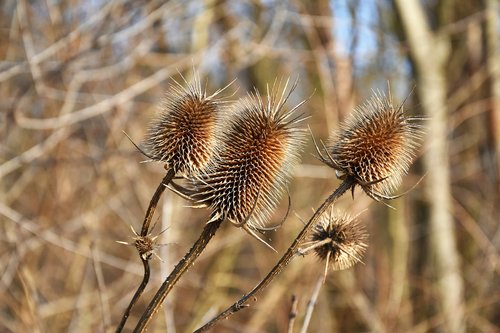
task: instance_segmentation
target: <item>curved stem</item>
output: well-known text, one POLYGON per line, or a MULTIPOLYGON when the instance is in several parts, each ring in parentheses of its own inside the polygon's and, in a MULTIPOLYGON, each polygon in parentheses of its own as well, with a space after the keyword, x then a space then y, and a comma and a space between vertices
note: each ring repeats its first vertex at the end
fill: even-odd
MULTIPOLYGON (((149 233, 149 228, 155 211, 158 203, 165 189, 167 184, 172 180, 176 173, 172 170, 169 170, 158 186, 149 204, 143 223, 141 231, 140 237, 146 237, 149 233)), ((143 278, 139 286, 126 309, 125 310, 121 320, 117 327, 115 332, 118 333, 122 331, 130 314, 131 310, 136 303, 142 294, 148 283, 150 278, 150 273, 149 258, 144 256, 139 253, 142 262, 144 267, 144 271, 143 278)))
POLYGON ((162 195, 166 188, 166 184, 167 186, 175 176, 175 170, 170 169, 162 180, 162 181, 158 186, 151 200, 145 216, 145 218, 142 227, 140 236, 144 237, 148 235, 151 222, 157 205, 162 195))
POLYGON ((355 185, 355 181, 348 177, 339 186, 323 203, 314 214, 305 226, 279 261, 260 283, 231 306, 200 328, 195 331, 196 333, 205 332, 214 326, 219 320, 227 318, 248 305, 244 304, 269 285, 274 278, 287 266, 294 257, 300 244, 304 240, 312 226, 314 226, 319 218, 335 201, 349 189, 355 185))
POLYGON ((179 262, 160 287, 143 314, 133 332, 143 332, 146 330, 147 326, 152 319, 154 314, 156 313, 170 291, 180 278, 194 262, 203 251, 210 240, 215 234, 224 219, 219 218, 209 223, 207 223, 201 234, 189 251, 179 262))
POLYGON ((130 314, 132 308, 135 304, 142 294, 149 281, 150 275, 150 270, 149 261, 141 258, 144 268, 143 280, 141 282, 132 299, 127 307, 117 328, 115 332, 118 333, 122 331, 130 314))

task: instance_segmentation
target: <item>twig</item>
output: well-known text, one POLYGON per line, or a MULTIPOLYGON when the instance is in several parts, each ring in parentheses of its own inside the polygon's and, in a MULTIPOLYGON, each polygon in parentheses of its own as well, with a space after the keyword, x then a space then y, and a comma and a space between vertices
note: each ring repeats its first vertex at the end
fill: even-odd
POLYGON ((25 0, 23 0, 18 2, 17 9, 17 14, 22 36, 23 45, 26 53, 26 57, 33 80, 35 89, 37 93, 41 96, 43 96, 44 88, 44 84, 42 78, 42 72, 40 68, 39 64, 32 62, 32 59, 35 54, 35 49, 33 41, 33 37, 30 31, 28 24, 29 20, 27 14, 27 5, 25 0))
MULTIPOLYGON (((0 216, 6 217, 3 221, 11 220, 14 223, 15 227, 28 232, 34 236, 32 238, 24 239, 22 245, 18 250, 21 257, 33 249, 37 249, 38 242, 44 242, 51 245, 79 256, 89 259, 93 258, 88 251, 83 249, 76 243, 61 234, 50 229, 43 229, 40 224, 23 216, 22 214, 0 202, 0 216)), ((99 254, 99 261, 113 267, 128 271, 130 273, 135 273, 138 266, 128 268, 126 261, 103 252, 96 249, 99 254)), ((0 285, 0 293, 4 291, 5 286, 9 285, 12 278, 8 276, 8 272, 4 270, 0 285)), ((8 253, 0 257, 0 263, 5 263, 8 253)), ((78 221, 80 219, 73 219, 78 221)))
MULTIPOLYGON (((146 78, 136 83, 111 97, 79 110, 70 113, 64 114, 58 117, 41 119, 37 120, 31 119, 29 128, 25 122, 24 128, 38 129, 59 128, 43 141, 37 144, 0 165, 0 178, 27 164, 39 158, 54 148, 76 130, 76 127, 66 127, 79 122, 105 113, 111 110, 117 105, 123 105, 138 95, 154 87, 171 76, 175 68, 179 70, 191 62, 191 60, 182 59, 174 63, 167 68, 163 68, 146 78), (41 126, 35 125, 35 121, 41 126)), ((195 59, 203 53, 194 54, 191 59, 195 59)))
POLYGON ((157 205, 161 196, 166 188, 166 187, 175 176, 175 172, 171 169, 170 169, 162 180, 162 181, 157 188, 152 198, 145 217, 141 231, 141 236, 143 237, 149 235, 149 227, 155 211, 157 205))
MULTIPOLYGON (((147 236, 149 233, 149 228, 156 208, 161 196, 166 188, 166 185, 172 180, 176 173, 171 169, 170 169, 160 183, 157 188, 151 200, 147 211, 144 220, 142 227, 140 236, 143 237, 147 236)), ((129 304, 125 310, 121 320, 117 327, 115 332, 118 333, 122 331, 130 314, 130 312, 133 307, 142 294, 148 283, 150 278, 150 274, 149 257, 145 256, 140 253, 140 257, 144 267, 144 273, 142 281, 129 304)))
POLYGON ((106 286, 104 280, 103 269, 102 271, 101 261, 99 260, 99 256, 95 242, 91 248, 92 262, 97 282, 99 293, 99 297, 102 319, 103 329, 106 330, 110 327, 111 320, 110 319, 110 314, 109 301, 107 295, 107 291, 106 286))
POLYGON ((152 319, 154 314, 157 312, 168 294, 180 278, 194 262, 204 249, 212 237, 213 237, 220 226, 223 220, 219 218, 214 221, 207 223, 201 234, 189 251, 179 262, 160 287, 143 314, 133 332, 143 332, 146 330, 147 326, 152 319))
POLYGON ((314 308, 317 302, 317 299, 319 295, 319 293, 324 282, 324 278, 322 275, 317 281, 314 289, 310 299, 307 305, 307 307, 303 323, 300 333, 306 333, 310 322, 314 308))
POLYGON ((214 326, 219 321, 226 318, 244 308, 247 301, 270 284, 273 279, 286 267, 295 256, 300 245, 307 235, 309 231, 315 224, 321 215, 342 195, 353 186, 354 180, 348 178, 327 198, 314 214, 293 242, 287 251, 273 268, 261 282, 248 293, 235 303, 210 321, 202 327, 194 332, 205 332, 214 326))
MULTIPOLYGON (((97 27, 106 19, 113 8, 120 4, 117 2, 109 2, 97 11, 85 22, 72 31, 66 36, 60 39, 42 51, 36 54, 33 54, 30 60, 32 64, 37 65, 50 58, 62 50, 63 48, 68 47, 76 40, 97 27)), ((22 73, 23 69, 29 66, 28 60, 17 64, 5 70, 0 72, 0 82, 6 81, 15 75, 22 73)))
POLYGON ((288 328, 287 332, 289 333, 293 333, 293 329, 295 320, 297 316, 298 297, 297 299, 296 295, 292 295, 291 300, 292 302, 290 311, 289 316, 288 328))

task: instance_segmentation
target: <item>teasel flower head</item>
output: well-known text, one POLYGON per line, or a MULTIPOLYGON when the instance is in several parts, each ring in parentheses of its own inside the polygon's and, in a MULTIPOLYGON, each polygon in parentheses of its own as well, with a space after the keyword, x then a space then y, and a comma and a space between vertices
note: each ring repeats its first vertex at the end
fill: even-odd
POLYGON ((390 194, 400 185, 403 176, 407 174, 416 150, 419 146, 423 133, 423 127, 420 123, 420 118, 410 117, 405 114, 402 105, 394 106, 391 97, 387 97, 382 93, 376 93, 364 104, 355 109, 340 126, 340 129, 332 134, 325 148, 326 156, 319 152, 322 161, 336 170, 337 178, 350 181, 352 192, 355 185, 359 185, 370 197, 378 201, 385 199, 393 199, 397 197, 390 194))
POLYGON ((151 123, 144 141, 146 153, 152 160, 162 162, 167 170, 173 169, 175 173, 190 175, 203 171, 212 157, 217 153, 217 130, 220 119, 221 106, 225 103, 218 96, 226 87, 217 91, 213 95, 208 95, 206 90, 202 87, 198 73, 195 70, 193 82, 189 84, 183 76, 185 87, 176 80, 164 98, 159 116, 151 123))
POLYGON ((367 241, 368 235, 365 228, 357 219, 357 217, 353 217, 346 213, 335 212, 332 208, 330 213, 325 213, 311 231, 308 242, 304 243, 304 247, 299 252, 305 253, 311 250, 318 256, 320 260, 325 261, 325 274, 330 267, 334 270, 342 270, 350 267, 357 263, 362 261, 362 257, 367 247, 367 241))
POLYGON ((272 89, 267 88, 267 98, 262 98, 256 90, 235 103, 229 111, 230 116, 224 124, 222 131, 224 134, 221 139, 221 149, 207 173, 195 180, 192 191, 192 199, 201 204, 212 208, 212 219, 226 219, 235 225, 241 227, 255 237, 260 239, 254 231, 264 229, 284 190, 294 168, 300 162, 300 155, 305 139, 305 130, 298 125, 305 119, 304 115, 295 112, 305 101, 289 109, 286 104, 297 83, 287 91, 288 81, 283 85, 275 82, 272 89))
MULTIPOLYGON (((130 228, 133 234, 132 242, 116 241, 118 243, 130 246, 134 246, 142 259, 145 260, 149 260, 153 255, 161 261, 163 261, 156 252, 158 248, 167 244, 159 244, 158 239, 161 235, 166 229, 154 236, 150 233, 146 234, 147 235, 142 236, 136 232, 134 228, 131 225, 130 228)), ((155 228, 156 224, 155 222, 153 229, 155 228)))

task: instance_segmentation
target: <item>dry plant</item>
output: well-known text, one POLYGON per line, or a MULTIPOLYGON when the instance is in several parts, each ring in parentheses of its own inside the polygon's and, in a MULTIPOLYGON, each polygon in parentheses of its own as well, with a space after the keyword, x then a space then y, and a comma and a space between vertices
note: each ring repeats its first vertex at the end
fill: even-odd
MULTIPOLYGON (((240 228, 270 248, 275 250, 255 232, 266 231, 265 224, 274 209, 293 168, 297 164, 305 133, 296 126, 306 118, 294 113, 304 102, 290 109, 285 106, 298 82, 287 91, 288 81, 281 87, 276 81, 271 90, 267 88, 267 101, 263 100, 257 91, 237 102, 230 108, 231 116, 219 126, 221 135, 216 139, 216 104, 200 92, 199 78, 195 77, 196 88, 188 84, 188 89, 168 97, 167 112, 154 122, 145 141, 149 151, 146 156, 164 163, 168 172, 160 187, 169 187, 175 172, 183 171, 191 182, 186 188, 172 182, 172 189, 183 197, 192 201, 199 207, 211 207, 211 216, 198 239, 161 285, 140 319, 134 331, 139 333, 145 331, 153 317, 179 279, 201 254, 224 220, 240 228)), ((329 266, 335 270, 347 268, 360 261, 366 246, 366 234, 361 225, 347 215, 323 217, 324 213, 350 188, 354 197, 354 186, 360 186, 368 196, 377 201, 397 198, 389 195, 397 187, 408 170, 422 134, 422 127, 403 113, 403 105, 395 107, 391 99, 376 93, 366 104, 356 109, 331 137, 330 144, 324 147, 325 157, 316 145, 320 160, 337 171, 337 177, 343 181, 314 214, 276 265, 260 283, 231 307, 197 331, 206 331, 219 320, 227 317, 243 308, 247 300, 266 287, 289 263, 298 253, 303 255, 313 249, 326 262, 324 280, 329 266), (304 241, 311 231, 310 242, 304 241)), ((116 331, 122 330, 132 307, 143 292, 150 274, 147 262, 151 257, 153 240, 147 241, 147 253, 144 252, 144 237, 149 238, 149 222, 162 191, 158 190, 151 201, 141 234, 134 242, 145 265, 144 278, 127 309, 116 331)))
MULTIPOLYGON (((272 249, 273 248, 255 233, 262 230, 278 201, 294 168, 298 163, 305 132, 296 126, 305 119, 300 115, 296 115, 295 111, 304 103, 302 102, 289 110, 285 105, 297 84, 288 89, 288 80, 282 88, 276 81, 271 90, 268 88, 266 101, 263 100, 258 91, 235 103, 229 111, 231 115, 222 126, 220 141, 214 144, 219 151, 214 156, 205 171, 192 178, 190 188, 184 188, 178 185, 173 187, 179 193, 201 207, 208 206, 212 211, 211 216, 198 239, 165 280, 153 298, 136 326, 135 331, 140 332, 144 331, 154 315, 176 283, 202 252, 224 220, 229 221, 272 249)), ((161 124, 153 126, 162 128, 161 124)))
POLYGON ((341 269, 350 267, 354 262, 360 261, 360 255, 366 246, 365 241, 366 237, 360 225, 352 222, 351 218, 322 217, 346 191, 351 190, 354 199, 354 188, 359 185, 369 197, 377 201, 396 198, 390 194, 408 171, 410 163, 423 133, 421 125, 403 113, 403 105, 394 106, 393 101, 383 96, 375 94, 367 103, 355 110, 331 136, 329 145, 324 148, 325 158, 317 146, 320 160, 337 171, 343 172, 336 175, 342 182, 315 212, 278 262, 264 278, 249 292, 195 332, 205 332, 219 321, 228 317, 246 307, 246 302, 268 286, 283 270, 297 254, 303 254, 305 250, 316 249, 323 259, 334 268, 341 269), (311 231, 314 245, 304 241, 311 231), (385 189, 385 194, 378 193, 378 188, 385 189), (387 182, 389 187, 380 187, 387 182), (300 250, 301 245, 307 247, 300 250))
POLYGON ((194 71, 194 82, 190 84, 184 79, 186 87, 177 82, 167 94, 158 118, 152 122, 145 140, 145 152, 136 146, 142 153, 153 161, 157 161, 163 164, 167 173, 158 186, 151 200, 139 235, 135 233, 134 243, 144 267, 144 275, 142 281, 126 309, 118 326, 116 332, 121 332, 130 314, 132 308, 142 294, 149 281, 150 273, 149 261, 155 250, 157 236, 151 237, 150 225, 158 203, 164 190, 176 175, 191 176, 203 173, 218 148, 217 143, 218 124, 220 116, 221 101, 216 98, 222 89, 209 96, 202 88, 198 73, 194 71))
MULTIPOLYGON (((173 124, 156 109, 172 105, 165 94, 173 91, 207 97, 234 80, 230 88, 213 97, 221 108, 214 125, 226 124, 233 102, 254 88, 265 95, 266 85, 281 77, 301 77, 287 104, 288 109, 307 99, 298 113, 304 112, 321 154, 316 153, 312 139, 306 140, 300 164, 291 172, 277 204, 258 220, 254 214, 239 228, 223 222, 202 253, 178 281, 148 327, 150 332, 194 331, 244 295, 269 273, 323 200, 344 178, 356 178, 355 201, 345 194, 312 225, 287 266, 265 289, 242 305, 251 307, 217 323, 215 332, 356 332, 363 331, 390 332, 497 333, 500 307, 499 278, 500 122, 499 12, 497 0, 377 1, 271 1, 179 0, 47 1, 7 0, 0 4, 0 332, 114 332, 149 267, 149 282, 131 309, 122 332, 131 331, 166 278, 200 235, 215 208, 215 202, 186 201, 159 183, 168 173, 164 162, 139 163, 152 158, 141 156, 123 133, 137 140, 152 133, 151 120, 173 124), (381 102, 401 101, 415 87, 406 101, 404 115, 409 118, 426 117, 427 135, 407 175, 387 174, 383 168, 374 178, 355 169, 367 165, 353 152, 340 154, 342 126, 347 127, 355 104, 379 104, 372 91, 385 91, 389 81, 394 98, 378 95, 381 102), (371 235, 361 264, 334 273, 333 251, 320 262, 311 236, 331 218, 361 213, 355 220, 371 235), (416 185, 425 172, 428 176, 413 190, 397 200, 384 200, 416 185), (249 237, 244 225, 278 252, 249 237), (115 240, 126 240, 131 246, 118 245, 115 240), (367 194, 395 208, 376 203, 367 194), (203 204, 208 209, 185 207, 203 204), (143 221, 149 231, 141 235, 143 221), (291 294, 296 296, 290 311, 291 294)), ((187 178, 180 170, 169 187, 180 186, 191 196, 204 187, 201 176, 187 178)), ((161 159, 168 146, 155 152, 143 142, 137 144, 149 156, 161 159)), ((257 211, 259 207, 248 204, 244 210, 257 211)), ((159 136, 155 144, 169 143, 159 136)))

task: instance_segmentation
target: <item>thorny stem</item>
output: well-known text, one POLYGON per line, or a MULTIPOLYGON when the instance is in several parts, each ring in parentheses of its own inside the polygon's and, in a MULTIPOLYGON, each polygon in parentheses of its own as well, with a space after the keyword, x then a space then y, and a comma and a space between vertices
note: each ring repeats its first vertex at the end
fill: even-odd
POLYGON ((180 278, 194 262, 204 249, 212 237, 213 237, 223 221, 223 219, 219 218, 214 221, 207 223, 201 234, 189 251, 179 262, 160 287, 146 309, 133 332, 144 332, 146 329, 153 316, 159 309, 168 294, 180 278))
MULTIPOLYGON (((168 185, 175 175, 174 171, 170 169, 160 183, 157 188, 149 204, 143 223, 140 236, 145 238, 149 233, 149 228, 158 203, 163 193, 168 185)), ((115 332, 118 333, 122 331, 133 307, 142 294, 148 283, 150 278, 150 273, 149 258, 144 256, 140 252, 139 255, 144 267, 144 271, 143 278, 139 286, 129 304, 125 310, 121 320, 115 332)))
POLYGON ((287 251, 273 268, 261 282, 239 300, 222 312, 216 317, 200 328, 195 331, 195 333, 205 332, 214 326, 217 322, 230 316, 243 308, 247 307, 246 302, 251 298, 268 286, 275 277, 280 274, 282 270, 286 267, 298 252, 296 251, 301 243, 305 238, 310 230, 315 224, 321 215, 341 196, 348 190, 356 184, 354 179, 347 177, 339 186, 323 203, 314 214, 295 239, 287 251))

